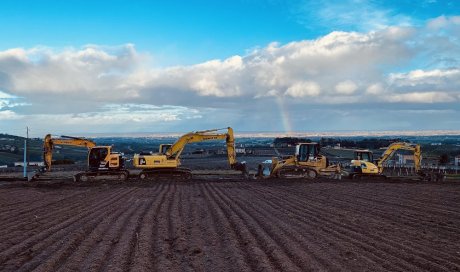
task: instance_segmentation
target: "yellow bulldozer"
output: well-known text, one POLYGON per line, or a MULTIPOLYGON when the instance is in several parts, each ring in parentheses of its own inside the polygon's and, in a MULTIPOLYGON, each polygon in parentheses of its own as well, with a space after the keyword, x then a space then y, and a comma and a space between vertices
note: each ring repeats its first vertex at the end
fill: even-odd
POLYGON ((190 143, 194 143, 212 140, 226 140, 227 154, 229 163, 232 169, 239 170, 246 176, 247 172, 246 164, 238 162, 236 158, 234 133, 232 128, 228 127, 228 128, 199 131, 188 133, 182 136, 173 144, 164 144, 160 145, 158 153, 150 154, 135 154, 133 160, 134 167, 142 170, 139 175, 139 178, 143 180, 147 179, 168 178, 172 177, 180 179, 190 179, 192 176, 191 169, 181 167, 180 157, 186 145, 190 143), (219 132, 224 130, 228 130, 225 132, 219 132))
POLYGON ((320 153, 320 144, 315 142, 311 142, 307 143, 297 143, 295 154, 287 157, 281 158, 276 157, 272 158, 269 168, 269 174, 266 176, 263 165, 259 165, 257 176, 262 177, 268 176, 274 178, 299 178, 314 179, 320 176, 328 177, 336 179, 341 179, 341 169, 340 165, 329 165, 328 158, 320 153))
MULTIPOLYGON (((87 181, 92 178, 97 177, 105 177, 110 176, 119 180, 126 180, 129 176, 129 172, 124 167, 124 159, 121 153, 113 152, 111 146, 96 146, 96 143, 90 139, 66 136, 62 136, 59 138, 54 138, 49 134, 45 136, 43 150, 43 157, 45 165, 41 172, 44 173, 51 171, 52 165, 52 156, 55 145, 63 145, 70 146, 85 147, 88 149, 87 164, 87 171, 79 173, 74 176, 74 181, 87 181)), ((37 178, 41 173, 37 174, 37 178)))

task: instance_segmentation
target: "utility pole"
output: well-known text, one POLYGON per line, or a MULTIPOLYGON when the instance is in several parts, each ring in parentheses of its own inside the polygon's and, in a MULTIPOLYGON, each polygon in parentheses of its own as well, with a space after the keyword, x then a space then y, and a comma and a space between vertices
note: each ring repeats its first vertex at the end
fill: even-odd
POLYGON ((29 130, 27 125, 26 130, 26 139, 24 141, 24 158, 23 173, 23 177, 26 178, 27 178, 27 173, 28 155, 28 151, 27 147, 28 143, 28 138, 29 130))

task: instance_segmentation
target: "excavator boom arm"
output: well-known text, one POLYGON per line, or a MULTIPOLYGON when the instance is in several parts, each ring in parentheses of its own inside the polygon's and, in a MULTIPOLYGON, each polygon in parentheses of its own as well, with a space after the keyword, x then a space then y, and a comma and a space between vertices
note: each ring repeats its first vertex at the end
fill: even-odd
POLYGON ((81 138, 59 138, 53 139, 51 135, 48 133, 45 137, 44 142, 43 155, 45 166, 45 168, 48 172, 51 168, 52 162, 52 154, 54 146, 55 145, 60 145, 77 146, 86 147, 89 149, 94 147, 97 145, 92 140, 81 138))
POLYGON ((232 167, 237 164, 234 135, 232 128, 228 127, 226 133, 217 132, 225 129, 215 129, 203 131, 190 132, 180 137, 166 152, 166 156, 169 158, 173 158, 178 159, 187 144, 191 143, 200 142, 211 140, 226 140, 226 144, 229 163, 232 167))
POLYGON ((395 151, 400 150, 404 150, 413 151, 414 155, 414 159, 415 169, 417 171, 419 171, 421 166, 421 149, 419 144, 416 144, 416 145, 403 142, 395 142, 397 143, 392 143, 385 151, 380 158, 377 163, 379 173, 383 173, 383 166, 384 162, 388 160, 393 154, 395 151))

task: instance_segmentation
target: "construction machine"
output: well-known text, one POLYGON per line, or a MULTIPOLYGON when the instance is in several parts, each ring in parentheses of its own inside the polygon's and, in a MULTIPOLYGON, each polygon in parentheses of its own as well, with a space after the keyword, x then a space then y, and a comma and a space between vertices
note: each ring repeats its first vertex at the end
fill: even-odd
MULTIPOLYGON (((272 158, 271 163, 269 177, 282 178, 302 178, 313 179, 319 176, 324 176, 331 177, 335 179, 340 179, 341 175, 341 169, 339 165, 329 165, 329 162, 326 156, 320 154, 320 144, 315 142, 311 142, 307 143, 297 143, 295 154, 281 159, 277 157, 272 158)), ((260 164, 257 176, 262 177, 264 176, 264 166, 260 164)))
POLYGON ((212 140, 226 140, 227 154, 229 163, 232 169, 241 171, 246 177, 247 173, 246 164, 238 162, 236 158, 234 133, 232 128, 227 128, 206 130, 187 133, 179 138, 174 144, 161 144, 158 153, 149 154, 147 153, 135 154, 133 160, 134 167, 142 169, 139 175, 139 179, 153 179, 165 177, 169 178, 172 177, 180 179, 190 179, 192 176, 191 169, 180 167, 181 164, 180 157, 184 149, 187 144, 212 140), (219 132, 226 129, 226 132, 219 132))
POLYGON ((384 169, 384 163, 394 155, 397 150, 405 150, 413 152, 414 167, 417 174, 424 180, 439 180, 443 179, 443 175, 428 172, 421 170, 421 148, 419 144, 412 144, 404 142, 396 142, 389 145, 380 158, 375 161, 373 159, 373 155, 372 151, 366 150, 354 150, 354 158, 351 162, 349 177, 353 179, 358 179, 364 177, 370 177, 387 178, 383 173, 384 169))
POLYGON ((84 147, 88 149, 87 165, 88 167, 87 171, 79 173, 74 176, 74 181, 86 181, 93 177, 106 176, 115 177, 120 180, 127 180, 129 173, 124 167, 124 159, 121 153, 115 152, 112 151, 112 146, 98 146, 91 140, 84 138, 66 136, 62 136, 59 138, 52 138, 51 134, 46 135, 44 140, 43 155, 45 165, 43 171, 43 172, 47 172, 51 171, 53 150, 55 145, 60 145, 84 147))

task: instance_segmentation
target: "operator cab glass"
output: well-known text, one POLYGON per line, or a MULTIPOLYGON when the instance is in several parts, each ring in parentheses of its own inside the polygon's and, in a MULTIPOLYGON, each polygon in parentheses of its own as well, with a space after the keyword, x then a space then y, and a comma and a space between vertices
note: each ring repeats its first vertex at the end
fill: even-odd
POLYGON ((317 144, 301 144, 296 147, 296 149, 297 159, 304 162, 313 160, 318 156, 319 150, 319 145, 317 144))
POLYGON ((89 159, 88 161, 90 169, 98 168, 100 167, 100 163, 105 160, 108 154, 108 149, 106 148, 93 148, 90 150, 89 159))
POLYGON ((173 145, 171 144, 164 144, 160 145, 160 152, 161 154, 165 154, 168 149, 173 145))
POLYGON ((358 160, 360 160, 368 162, 372 162, 372 152, 366 151, 357 151, 355 155, 355 159, 358 160))

